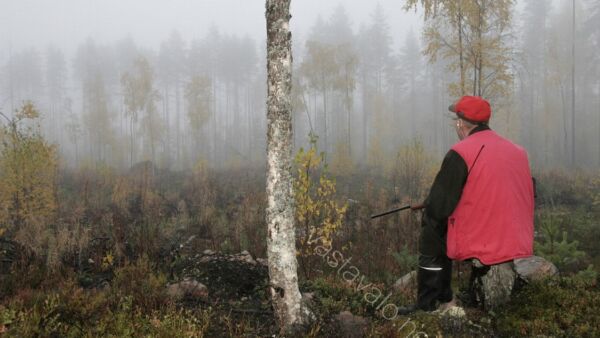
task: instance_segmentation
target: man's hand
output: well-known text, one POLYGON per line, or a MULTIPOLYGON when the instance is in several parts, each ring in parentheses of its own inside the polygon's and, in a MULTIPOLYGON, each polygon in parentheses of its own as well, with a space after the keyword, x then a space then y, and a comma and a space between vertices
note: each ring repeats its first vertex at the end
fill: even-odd
POLYGON ((418 204, 416 205, 411 205, 410 208, 413 212, 414 211, 420 210, 425 208, 425 205, 423 204, 418 204))

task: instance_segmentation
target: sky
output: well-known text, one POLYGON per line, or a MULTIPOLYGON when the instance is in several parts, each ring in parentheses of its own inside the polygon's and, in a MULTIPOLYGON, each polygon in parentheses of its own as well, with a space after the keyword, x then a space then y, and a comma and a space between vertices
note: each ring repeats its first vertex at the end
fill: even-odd
MULTIPOLYGON (((162 40, 166 39, 173 30, 177 30, 185 40, 189 41, 194 38, 203 36, 210 27, 214 25, 224 34, 249 35, 258 43, 265 40, 264 0, 0 0, 0 47, 5 55, 9 48, 16 50, 31 47, 42 49, 49 44, 53 44, 66 51, 71 51, 81 42, 90 37, 100 42, 112 42, 129 36, 140 45, 149 48, 157 48, 162 40)), ((345 0, 292 0, 291 11, 292 15, 291 26, 294 39, 303 39, 319 15, 326 20, 340 3, 345 7, 355 28, 359 27, 361 23, 368 23, 377 3, 381 4, 385 10, 393 39, 396 43, 404 41, 404 35, 412 28, 416 33, 420 30, 422 18, 413 11, 406 13, 402 8, 404 0, 345 0)))

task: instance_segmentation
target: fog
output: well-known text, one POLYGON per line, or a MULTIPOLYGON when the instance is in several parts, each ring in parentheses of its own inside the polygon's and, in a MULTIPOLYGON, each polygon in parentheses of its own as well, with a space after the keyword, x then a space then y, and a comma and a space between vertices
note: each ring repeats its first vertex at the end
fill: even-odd
MULTIPOLYGON (((150 161, 164 168, 185 169, 202 160, 214 167, 265 165, 265 35, 264 0, 183 1, 86 1, 3 1, 0 6, 0 111, 10 116, 25 101, 31 100, 42 113, 40 128, 46 139, 57 144, 65 166, 104 164, 124 169, 140 161, 150 161), (143 96, 146 104, 136 107, 131 97, 143 96)), ((339 1, 295 0, 291 6, 294 55, 294 147, 307 146, 309 131, 319 136, 318 145, 335 162, 378 166, 397 157, 399 147, 418 142, 427 152, 440 159, 456 139, 446 107, 458 97, 451 87, 457 82, 457 71, 442 50, 435 60, 423 53, 427 46, 423 8, 404 10, 405 1, 339 1)), ((526 147, 535 170, 550 168, 598 168, 600 164, 600 52, 600 5, 595 1, 575 1, 575 35, 572 31, 572 1, 529 1, 511 5, 508 25, 490 33, 502 35, 501 49, 487 55, 490 64, 481 86, 493 107, 492 128, 526 147)))
MULTIPOLYGON (((225 34, 248 35, 258 42, 265 40, 266 34, 264 14, 265 8, 264 0, 204 0, 200 1, 182 0, 169 1, 168 5, 159 0, 129 0, 125 1, 113 0, 102 1, 92 0, 64 0, 54 1, 27 0, 23 1, 4 1, 0 15, 0 28, 3 33, 0 39, 4 58, 10 46, 14 49, 52 44, 71 52, 76 46, 76 42, 92 37, 99 42, 108 42, 130 37, 138 44, 152 48, 158 48, 161 41, 167 39, 173 30, 177 30, 185 41, 203 37, 213 25, 225 34)), ((369 14, 373 11, 375 2, 369 1, 332 1, 303 0, 292 2, 291 12, 293 17, 291 21, 294 39, 303 39, 318 16, 325 18, 330 16, 338 5, 342 4, 347 11, 351 21, 355 26, 369 21, 369 14)), ((422 24, 420 16, 402 10, 403 2, 395 0, 378 1, 389 16, 390 34, 395 37, 403 37, 410 28, 418 30, 422 24)))

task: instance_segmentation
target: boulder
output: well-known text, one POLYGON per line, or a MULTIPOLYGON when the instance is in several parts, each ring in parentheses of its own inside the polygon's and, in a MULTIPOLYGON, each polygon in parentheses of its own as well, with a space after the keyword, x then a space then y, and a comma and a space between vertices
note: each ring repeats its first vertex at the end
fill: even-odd
MULTIPOLYGON (((489 269, 485 275, 481 276, 481 282, 480 289, 482 293, 481 299, 486 310, 492 310, 509 301, 511 296, 516 277, 512 262, 499 264, 490 266, 489 269)), ((476 259, 474 265, 481 264, 476 259)))
POLYGON ((214 255, 215 253, 215 251, 208 249, 207 249, 203 251, 203 255, 208 255, 206 256, 214 255))
POLYGON ((443 312, 443 315, 446 316, 456 318, 466 318, 466 314, 465 310, 461 307, 457 306, 453 306, 451 307, 450 307, 443 312))
POLYGON ((302 299, 309 301, 312 301, 314 297, 314 292, 304 292, 306 293, 301 293, 302 297, 302 299))
POLYGON ((417 271, 411 271, 400 278, 395 282, 393 286, 393 290, 399 292, 409 292, 416 289, 417 285, 417 271))
POLYGON ((169 284, 167 287, 167 295, 171 298, 175 300, 180 300, 186 297, 197 300, 204 300, 208 298, 208 291, 207 287, 203 284, 193 279, 186 278, 182 281, 177 283, 169 284))
POLYGON ((268 266, 268 260, 264 258, 256 258, 257 263, 258 263, 263 266, 268 266))
POLYGON ((537 256, 531 256, 531 257, 516 259, 514 261, 514 267, 517 274, 523 281, 530 282, 540 280, 546 278, 552 277, 558 274, 558 270, 556 266, 551 262, 541 257, 537 256))
POLYGON ((368 321, 363 317, 354 315, 348 311, 344 311, 333 317, 339 330, 340 337, 353 338, 365 337, 368 325, 368 321))
POLYGON ((539 280, 557 275, 558 270, 554 264, 539 256, 531 256, 526 258, 516 259, 513 261, 490 266, 485 266, 476 259, 472 261, 475 278, 471 278, 471 288, 475 293, 475 300, 482 305, 487 310, 492 310, 509 300, 514 289, 526 283, 539 280))
POLYGON ((239 258, 238 259, 247 263, 254 265, 258 264, 257 263, 248 251, 244 250, 239 254, 239 258))

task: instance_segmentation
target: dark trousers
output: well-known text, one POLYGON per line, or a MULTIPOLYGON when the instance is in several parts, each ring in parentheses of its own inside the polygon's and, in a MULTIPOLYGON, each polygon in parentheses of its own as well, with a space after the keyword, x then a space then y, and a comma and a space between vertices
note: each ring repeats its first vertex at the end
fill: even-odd
POLYGON ((451 285, 452 261, 446 255, 432 256, 428 256, 421 254, 419 257, 419 266, 417 274, 417 283, 418 287, 417 302, 417 307, 422 310, 427 311, 432 311, 436 309, 439 303, 445 303, 451 301, 453 296, 451 285))
POLYGON ((452 261, 446 256, 446 228, 441 225, 424 216, 419 241, 419 267, 417 273, 417 283, 418 287, 417 302, 417 307, 422 310, 429 311, 435 310, 439 303, 451 302, 453 295, 451 287, 452 261))

